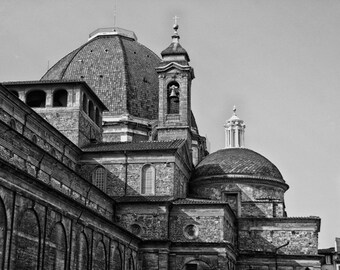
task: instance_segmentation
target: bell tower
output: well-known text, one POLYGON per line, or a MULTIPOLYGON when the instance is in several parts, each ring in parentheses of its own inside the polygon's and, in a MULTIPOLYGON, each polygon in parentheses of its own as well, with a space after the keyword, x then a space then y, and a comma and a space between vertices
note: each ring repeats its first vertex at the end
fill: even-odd
POLYGON ((172 43, 161 53, 162 59, 160 65, 156 69, 159 79, 159 113, 158 140, 162 141, 166 140, 183 139, 188 139, 191 148, 191 121, 192 117, 191 112, 191 82, 194 77, 194 73, 193 69, 189 64, 190 59, 188 53, 179 43, 178 26, 176 21, 173 27, 174 33, 172 36, 172 43))

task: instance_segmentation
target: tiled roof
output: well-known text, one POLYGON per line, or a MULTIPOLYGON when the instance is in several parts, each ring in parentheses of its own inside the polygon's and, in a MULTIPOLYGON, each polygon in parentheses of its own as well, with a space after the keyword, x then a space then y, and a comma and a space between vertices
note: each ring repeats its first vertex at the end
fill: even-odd
POLYGON ((333 247, 325 249, 318 249, 318 254, 331 254, 335 253, 335 248, 333 247))
POLYGON ((3 82, 4 85, 14 85, 31 84, 45 84, 62 83, 84 83, 84 81, 79 79, 80 80, 63 80, 59 79, 57 80, 45 80, 47 81, 41 80, 23 81, 15 81, 3 82))
POLYGON ((274 164, 264 157, 256 152, 249 149, 241 148, 226 148, 228 149, 223 149, 209 155, 196 167, 195 174, 195 178, 201 177, 205 177, 221 175, 238 175, 246 177, 249 176, 252 178, 267 179, 271 179, 279 181, 284 182, 283 178, 280 172, 274 164))
POLYGON ((91 144, 81 149, 85 152, 98 152, 121 151, 133 151, 156 150, 175 150, 182 146, 185 142, 184 138, 179 140, 167 141, 152 141, 130 142, 111 142, 105 143, 91 144))
POLYGON ((109 111, 103 115, 113 115, 130 114, 137 117, 149 119, 157 119, 158 115, 158 76, 155 69, 160 63, 160 58, 150 50, 133 39, 125 37, 122 35, 102 35, 92 39, 77 49, 73 51, 64 57, 51 68, 47 72, 42 78, 42 80, 84 80, 94 91, 109 109, 109 111))
POLYGON ((187 51, 178 43, 176 42, 172 42, 166 49, 161 52, 162 57, 170 55, 184 55, 186 57, 187 61, 190 61, 187 51))
POLYGON ((126 196, 122 197, 113 197, 116 202, 165 202, 172 201, 173 199, 173 197, 169 196, 126 196))
POLYGON ((184 199, 178 199, 173 202, 173 204, 179 205, 198 204, 202 205, 203 204, 221 204, 228 205, 228 203, 227 202, 214 200, 204 199, 186 198, 184 199))

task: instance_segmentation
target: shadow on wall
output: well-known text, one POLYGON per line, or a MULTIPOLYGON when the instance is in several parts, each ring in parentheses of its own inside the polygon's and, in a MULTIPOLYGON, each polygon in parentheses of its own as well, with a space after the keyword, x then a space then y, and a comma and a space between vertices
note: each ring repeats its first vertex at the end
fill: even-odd
MULTIPOLYGON (((240 269, 256 269, 262 267, 273 267, 277 260, 280 266, 287 266, 313 267, 313 265, 301 265, 297 262, 284 262, 281 255, 287 254, 304 256, 316 254, 317 246, 317 235, 312 231, 294 230, 294 223, 291 230, 278 229, 277 219, 269 219, 277 221, 268 225, 275 229, 252 229, 261 228, 261 224, 251 224, 252 218, 244 219, 240 222, 238 232, 233 224, 228 223, 229 218, 220 214, 221 209, 215 206, 199 205, 182 206, 173 204, 170 211, 169 202, 174 200, 173 196, 142 196, 139 191, 141 187, 142 176, 141 175, 143 164, 127 164, 103 165, 94 162, 83 166, 80 174, 117 201, 116 220, 119 225, 145 240, 171 240, 173 244, 188 246, 193 245, 197 249, 197 244, 214 243, 227 243, 241 251, 240 269), (254 260, 249 263, 249 258, 263 258, 263 261, 254 260), (278 248, 286 243, 290 241, 289 245, 278 248), (242 257, 246 258, 243 263, 242 257)), ((224 260, 218 256, 215 249, 204 245, 204 251, 210 250, 217 255, 189 255, 190 251, 184 256, 176 255, 170 259, 171 269, 221 269, 220 265, 224 265, 225 269, 235 269, 236 262, 227 256, 224 260)), ((158 269, 158 255, 150 253, 142 259, 143 269, 158 269)), ((257 211, 260 217, 264 217, 268 214, 258 207, 257 211)), ((243 194, 243 200, 253 200, 243 194)))

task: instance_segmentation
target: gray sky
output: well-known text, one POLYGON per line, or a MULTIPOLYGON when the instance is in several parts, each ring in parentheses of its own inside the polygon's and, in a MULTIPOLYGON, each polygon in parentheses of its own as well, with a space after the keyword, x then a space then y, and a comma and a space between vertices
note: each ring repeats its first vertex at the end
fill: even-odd
MULTIPOLYGON (((212 1, 192 0, 174 0, 170 1, 156 0, 117 0, 117 26, 134 31, 139 41, 158 54, 170 44, 174 14, 179 16, 181 44, 189 53, 196 77, 192 87, 192 104, 201 135, 208 136, 212 152, 224 147, 224 123, 232 114, 232 106, 236 104, 238 116, 246 122, 246 146, 264 155, 279 168, 290 188, 286 193, 286 209, 289 216, 318 216, 322 218, 319 248, 334 246, 334 238, 340 235, 340 219, 339 215, 340 197, 340 145, 339 141, 340 127, 340 0, 282 0, 216 0, 212 1)), ((114 0, 0 0, 0 81, 39 79, 46 71, 49 61, 52 66, 62 57, 87 41, 88 34, 99 27, 113 26, 114 0)))

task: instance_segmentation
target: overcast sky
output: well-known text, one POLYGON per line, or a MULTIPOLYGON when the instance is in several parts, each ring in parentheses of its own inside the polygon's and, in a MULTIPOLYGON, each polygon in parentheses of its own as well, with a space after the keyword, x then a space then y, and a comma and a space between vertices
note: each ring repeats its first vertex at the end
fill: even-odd
MULTIPOLYGON (((192 87, 192 105, 201 135, 207 135, 212 152, 224 147, 224 123, 232 114, 233 105, 237 105, 237 115, 246 122, 246 146, 264 155, 279 168, 290 188, 286 193, 286 209, 289 216, 318 216, 322 218, 319 248, 334 246, 334 238, 340 235, 340 107, 340 0, 286 0, 282 1, 268 0, 216 0, 212 1, 184 0, 117 0, 117 26, 134 31, 140 42, 158 54, 171 43, 173 16, 179 16, 180 43, 189 53, 196 77, 192 87)), ((0 0, 0 81, 37 80, 45 73, 48 65, 53 65, 62 57, 87 41, 88 34, 99 27, 113 26, 115 0, 0 0)))

